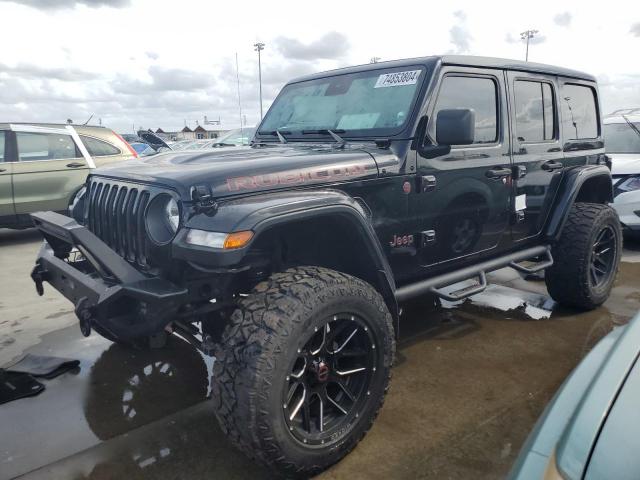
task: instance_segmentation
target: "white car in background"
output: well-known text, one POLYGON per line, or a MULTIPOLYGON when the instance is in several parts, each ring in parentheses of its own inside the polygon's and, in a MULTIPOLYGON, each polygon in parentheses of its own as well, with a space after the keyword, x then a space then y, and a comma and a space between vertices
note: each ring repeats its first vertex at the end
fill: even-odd
POLYGON ((614 201, 613 206, 616 210, 625 229, 629 233, 633 234, 636 238, 640 238, 640 113, 623 114, 613 114, 604 118, 604 131, 606 152, 612 160, 612 173, 614 189, 614 201))

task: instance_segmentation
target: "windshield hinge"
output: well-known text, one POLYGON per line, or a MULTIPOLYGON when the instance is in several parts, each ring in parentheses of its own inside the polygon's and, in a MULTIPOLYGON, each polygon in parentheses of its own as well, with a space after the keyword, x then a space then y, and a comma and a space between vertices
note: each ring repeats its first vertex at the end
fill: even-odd
POLYGON ((217 211, 218 205, 214 198, 208 185, 199 184, 192 187, 191 194, 192 199, 194 202, 195 213, 204 213, 210 216, 214 215, 217 211))

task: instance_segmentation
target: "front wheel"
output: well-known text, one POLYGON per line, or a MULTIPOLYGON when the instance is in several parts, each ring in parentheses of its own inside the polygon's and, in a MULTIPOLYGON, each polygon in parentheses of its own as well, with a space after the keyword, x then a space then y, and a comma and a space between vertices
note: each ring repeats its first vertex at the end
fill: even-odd
POLYGON ((318 267, 298 267, 276 274, 257 286, 249 296, 242 299, 223 335, 216 353, 212 383, 215 411, 222 428, 236 446, 253 458, 285 475, 312 475, 335 463, 349 452, 367 432, 382 405, 388 387, 395 346, 391 316, 381 296, 368 284, 352 276, 318 267))
POLYGON ((560 238, 552 248, 554 265, 545 271, 545 280, 550 296, 563 305, 585 309, 593 309, 605 302, 611 291, 619 265, 622 247, 622 234, 619 220, 615 210, 606 205, 586 203, 576 203, 570 212, 560 238))

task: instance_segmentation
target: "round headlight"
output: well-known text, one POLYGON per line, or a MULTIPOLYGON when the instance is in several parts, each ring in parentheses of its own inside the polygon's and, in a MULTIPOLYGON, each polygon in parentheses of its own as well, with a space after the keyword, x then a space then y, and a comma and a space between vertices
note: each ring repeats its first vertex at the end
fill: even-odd
POLYGON ((164 245, 172 241, 180 225, 180 210, 179 205, 175 199, 169 194, 160 194, 151 200, 147 208, 145 221, 147 233, 152 241, 158 245, 164 245))
POLYGON ((176 201, 172 198, 166 203, 165 210, 165 219, 169 227, 174 234, 177 231, 180 219, 180 214, 178 205, 176 201))

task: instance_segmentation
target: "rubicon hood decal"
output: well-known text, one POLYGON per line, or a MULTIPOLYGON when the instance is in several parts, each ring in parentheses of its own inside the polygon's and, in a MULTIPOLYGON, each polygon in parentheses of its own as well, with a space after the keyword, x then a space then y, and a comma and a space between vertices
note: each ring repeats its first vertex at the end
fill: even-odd
POLYGON ((231 178, 227 179, 226 185, 229 191, 233 192, 241 190, 258 190, 279 185, 287 185, 310 184, 337 181, 350 178, 364 176, 367 170, 372 165, 365 163, 355 163, 348 165, 338 165, 305 169, 286 170, 284 171, 251 176, 246 176, 231 178))
POLYGON ((358 148, 338 149, 320 146, 297 145, 260 148, 239 147, 225 151, 170 152, 119 164, 111 168, 98 169, 94 174, 130 181, 164 185, 178 191, 183 198, 190 198, 191 186, 205 184, 209 185, 215 198, 241 194, 300 186, 332 183, 377 178, 378 166, 371 152, 358 148))

